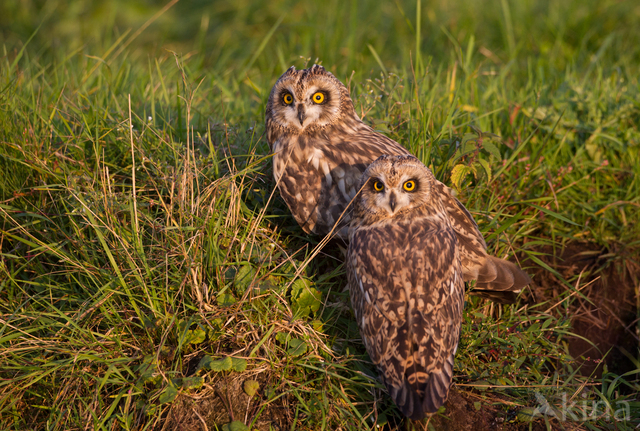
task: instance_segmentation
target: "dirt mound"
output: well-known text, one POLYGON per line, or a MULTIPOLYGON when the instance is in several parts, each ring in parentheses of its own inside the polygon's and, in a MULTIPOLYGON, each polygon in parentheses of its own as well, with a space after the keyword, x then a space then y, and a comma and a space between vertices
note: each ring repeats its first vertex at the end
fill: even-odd
POLYGON ((262 409, 267 400, 261 397, 265 390, 261 390, 251 399, 243 389, 244 381, 251 379, 257 381, 261 388, 269 387, 270 382, 265 372, 252 376, 243 373, 230 375, 220 379, 204 388, 199 392, 197 397, 181 396, 172 404, 165 423, 162 430, 196 431, 221 429, 223 424, 227 424, 235 420, 249 425, 258 412, 259 416, 251 430, 290 430, 296 405, 288 405, 288 397, 282 397, 268 404, 262 409))
POLYGON ((580 372, 584 375, 593 375, 599 378, 602 374, 603 362, 607 364, 610 371, 620 374, 636 368, 624 352, 635 356, 640 342, 637 332, 637 302, 636 291, 640 274, 640 270, 633 260, 625 258, 625 251, 621 246, 601 247, 594 244, 573 242, 562 249, 543 248, 539 258, 571 284, 573 290, 561 281, 557 275, 536 265, 538 269, 533 274, 534 284, 532 292, 534 302, 548 301, 550 305, 556 305, 562 298, 566 298, 563 303, 554 308, 554 312, 562 314, 571 319, 575 337, 569 337, 569 347, 571 355, 582 365, 580 372))
MULTIPOLYGON (((515 415, 485 402, 480 398, 475 396, 471 393, 461 393, 454 386, 450 392, 448 400, 445 404, 446 410, 443 416, 437 415, 432 417, 428 424, 438 431, 470 431, 489 430, 512 431, 529 429, 529 424, 517 423, 513 422, 515 415)), ((533 424, 533 431, 544 430, 544 425, 533 424)), ((416 430, 420 430, 420 426, 415 426, 416 430)))

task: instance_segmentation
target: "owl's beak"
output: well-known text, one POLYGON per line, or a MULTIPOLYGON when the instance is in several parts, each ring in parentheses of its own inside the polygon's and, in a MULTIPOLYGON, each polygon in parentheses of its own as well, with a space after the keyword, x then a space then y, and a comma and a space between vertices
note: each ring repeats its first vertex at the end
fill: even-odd
POLYGON ((389 205, 393 213, 394 211, 395 213, 396 201, 396 197, 394 192, 391 192, 389 198, 389 205))
POLYGON ((300 104, 298 106, 298 118, 301 126, 302 126, 306 117, 304 105, 300 104))

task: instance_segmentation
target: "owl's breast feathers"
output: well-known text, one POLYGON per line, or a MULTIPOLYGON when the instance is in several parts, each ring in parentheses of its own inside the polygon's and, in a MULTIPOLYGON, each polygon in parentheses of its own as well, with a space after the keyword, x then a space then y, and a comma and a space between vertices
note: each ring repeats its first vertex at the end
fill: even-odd
POLYGON ((432 218, 422 218, 418 216, 396 223, 381 223, 352 230, 348 256, 348 276, 351 300, 366 348, 372 360, 378 367, 391 396, 404 414, 414 420, 436 411, 446 400, 453 375, 453 360, 457 347, 462 316, 464 285, 456 234, 449 223, 435 223, 432 218))

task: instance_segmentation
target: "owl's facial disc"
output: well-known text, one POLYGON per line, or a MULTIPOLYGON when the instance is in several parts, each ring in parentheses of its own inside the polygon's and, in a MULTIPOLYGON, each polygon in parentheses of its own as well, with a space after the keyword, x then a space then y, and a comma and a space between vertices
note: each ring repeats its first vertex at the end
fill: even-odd
POLYGON ((307 91, 294 93, 292 88, 286 88, 283 92, 280 98, 285 121, 288 126, 301 130, 311 125, 316 125, 323 126, 331 122, 333 118, 339 111, 339 105, 334 102, 335 96, 329 91, 324 90, 317 86, 312 86, 307 91))
POLYGON ((272 90, 267 107, 267 119, 272 125, 276 125, 290 133, 299 134, 307 131, 311 133, 344 120, 345 116, 359 119, 353 110, 353 105, 349 98, 348 91, 340 81, 320 66, 315 65, 308 69, 297 71, 292 67, 279 78, 272 90))
POLYGON ((414 205, 415 192, 419 189, 419 181, 415 178, 409 175, 403 175, 399 178, 393 175, 388 176, 381 172, 379 176, 369 179, 370 185, 369 185, 373 200, 372 204, 376 207, 384 211, 388 216, 392 216, 404 209, 414 205))
POLYGON ((299 129, 304 129, 311 126, 318 126, 322 127, 333 122, 339 114, 340 108, 340 93, 334 88, 329 87, 319 79, 317 79, 318 83, 311 83, 308 87, 298 91, 294 98, 295 100, 291 107, 291 112, 285 114, 286 119, 292 127, 299 129))

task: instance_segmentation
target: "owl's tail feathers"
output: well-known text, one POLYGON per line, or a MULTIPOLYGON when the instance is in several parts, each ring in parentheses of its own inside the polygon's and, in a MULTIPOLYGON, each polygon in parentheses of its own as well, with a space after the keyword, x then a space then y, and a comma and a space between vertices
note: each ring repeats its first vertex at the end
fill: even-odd
POLYGON ((514 302, 517 295, 521 290, 532 282, 531 278, 515 264, 511 262, 491 256, 486 256, 485 260, 477 275, 477 281, 475 287, 470 293, 482 296, 495 301, 505 303, 514 302))
POLYGON ((516 265, 514 263, 488 255, 485 260, 484 264, 479 271, 476 285, 476 289, 484 290, 507 291, 519 292, 521 290, 532 282, 531 278, 516 265))
POLYGON ((447 399, 452 380, 454 355, 451 355, 445 362, 442 368, 429 374, 422 372, 415 372, 404 379, 402 386, 398 387, 388 386, 390 394, 396 404, 404 415, 413 420, 420 420, 431 414, 435 413, 444 404, 447 399))

